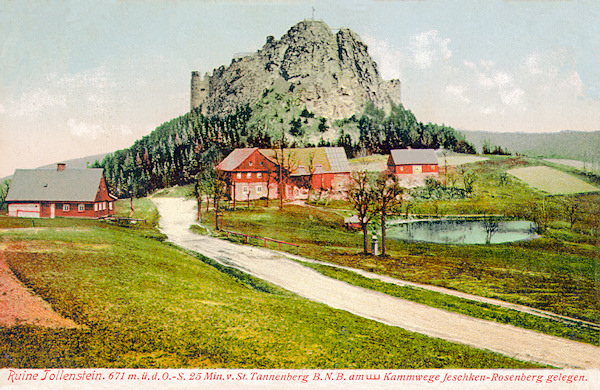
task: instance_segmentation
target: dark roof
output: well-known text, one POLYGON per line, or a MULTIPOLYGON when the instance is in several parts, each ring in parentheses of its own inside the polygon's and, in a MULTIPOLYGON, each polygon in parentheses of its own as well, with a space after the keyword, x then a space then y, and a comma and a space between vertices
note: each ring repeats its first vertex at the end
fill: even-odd
POLYGON ((248 158, 249 158, 254 151, 258 150, 258 148, 238 148, 233 151, 222 161, 215 168, 224 171, 231 171, 235 169, 240 165, 248 158))
MULTIPOLYGON (((313 169, 318 165, 321 168, 312 173, 343 173, 350 172, 350 167, 343 147, 318 147, 314 148, 296 148, 284 149, 283 153, 285 160, 291 159, 292 163, 292 175, 305 175, 309 174, 309 167, 312 163, 313 169)), ((278 151, 274 149, 261 149, 260 152, 272 161, 276 161, 276 154, 278 151)))
POLYGON ((395 165, 420 164, 439 165, 437 157, 433 149, 396 149, 390 151, 391 157, 395 165))
POLYGON ((67 169, 60 171, 53 169, 37 169, 31 170, 17 169, 12 179, 6 201, 94 201, 98 192, 101 179, 103 176, 103 169, 99 168, 92 169, 67 169))

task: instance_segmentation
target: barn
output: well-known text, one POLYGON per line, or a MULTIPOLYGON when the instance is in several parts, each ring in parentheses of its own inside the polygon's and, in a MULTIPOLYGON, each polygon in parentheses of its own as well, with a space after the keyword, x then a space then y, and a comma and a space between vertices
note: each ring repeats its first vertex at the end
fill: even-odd
POLYGON ((390 151, 390 155, 387 163, 388 171, 400 177, 404 175, 408 175, 437 176, 439 173, 439 163, 434 149, 396 149, 390 151))
POLYGON ((12 179, 6 199, 8 206, 8 215, 16 217, 43 218, 67 217, 84 218, 99 218, 114 215, 114 202, 116 198, 108 193, 102 168, 84 169, 66 169, 65 164, 58 164, 56 169, 17 169, 12 179))

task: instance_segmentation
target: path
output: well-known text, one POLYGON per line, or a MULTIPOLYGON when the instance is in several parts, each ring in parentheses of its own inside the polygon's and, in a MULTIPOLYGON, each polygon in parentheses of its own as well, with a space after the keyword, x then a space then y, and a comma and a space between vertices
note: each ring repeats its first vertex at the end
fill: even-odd
POLYGON ((600 367, 600 347, 568 340, 502 324, 478 319, 404 300, 329 278, 288 258, 280 253, 261 248, 240 245, 210 237, 196 235, 189 230, 189 226, 195 222, 195 202, 172 198, 155 198, 161 218, 160 223, 161 229, 172 242, 189 250, 195 251, 222 263, 239 269, 311 300, 370 319, 430 336, 500 353, 514 358, 566 368, 579 368, 596 369, 600 367))
POLYGON ((80 327, 73 321, 61 316, 52 309, 51 305, 21 283, 8 266, 5 256, 15 251, 27 250, 26 243, 20 243, 0 242, 0 327, 8 327, 26 324, 52 328, 75 328, 80 327))

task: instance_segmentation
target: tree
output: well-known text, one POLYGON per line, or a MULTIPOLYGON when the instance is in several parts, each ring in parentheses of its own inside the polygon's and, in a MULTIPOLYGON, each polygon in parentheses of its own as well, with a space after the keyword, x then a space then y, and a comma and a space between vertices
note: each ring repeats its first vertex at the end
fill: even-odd
POLYGON ((329 127, 328 127, 326 118, 321 117, 319 120, 318 129, 319 132, 323 133, 327 131, 329 127))
POLYGON ((275 150, 274 160, 278 167, 277 179, 279 184, 278 194, 279 196, 279 208, 282 209, 283 207, 283 196, 285 190, 285 186, 289 179, 291 172, 295 170, 297 166, 297 163, 293 157, 292 152, 288 150, 287 154, 283 148, 284 142, 282 138, 279 148, 275 150))
POLYGON ((5 203, 6 199, 10 186, 10 180, 6 179, 7 180, 4 180, 0 186, 0 210, 3 208, 5 203))
POLYGON ((475 175, 473 172, 469 171, 465 171, 461 167, 461 172, 463 177, 463 181, 465 190, 465 193, 469 195, 472 194, 475 180, 475 175))
POLYGON ((386 252, 386 215, 389 209, 395 206, 401 205, 402 201, 401 196, 405 190, 398 184, 398 179, 395 175, 388 173, 381 173, 377 178, 373 187, 373 198, 376 208, 379 212, 381 217, 381 231, 382 235, 381 242, 381 256, 385 256, 386 252))
POLYGON ((483 225, 486 232, 486 244, 490 244, 492 236, 496 233, 499 228, 499 222, 495 219, 492 217, 491 217, 484 219, 483 224, 483 225))
POLYGON ((229 188, 229 176, 226 172, 218 170, 214 170, 214 175, 208 183, 210 187, 212 197, 213 197, 215 217, 215 230, 219 230, 218 222, 219 212, 219 206, 220 202, 224 197, 227 193, 229 188))
POLYGON ((374 193, 367 172, 363 171, 364 172, 353 172, 351 175, 351 180, 348 193, 348 197, 354 208, 357 212, 359 221, 363 234, 363 253, 368 255, 368 230, 367 232, 368 224, 377 211, 374 200, 374 193))
POLYGON ((574 196, 572 196, 563 198, 560 202, 560 205, 563 213, 569 221, 570 225, 570 229, 573 230, 575 223, 581 219, 582 212, 581 207, 581 202, 574 196))

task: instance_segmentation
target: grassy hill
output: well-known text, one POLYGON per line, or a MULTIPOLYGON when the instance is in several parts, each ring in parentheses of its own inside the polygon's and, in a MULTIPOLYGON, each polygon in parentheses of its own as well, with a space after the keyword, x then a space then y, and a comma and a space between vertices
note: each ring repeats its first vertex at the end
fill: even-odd
MULTIPOLYGON (((365 319, 306 300, 244 274, 219 266, 205 258, 193 255, 162 241, 163 237, 154 228, 157 218, 156 210, 148 199, 140 199, 135 206, 136 217, 146 219, 146 223, 120 225, 97 221, 62 219, 36 221, 32 230, 30 220, 0 217, 1 253, 19 279, 49 302, 57 312, 81 325, 81 329, 51 329, 28 326, 0 328, 0 367, 35 368, 86 367, 170 368, 185 367, 218 368, 457 368, 518 368, 535 366, 492 353, 427 337, 365 319)), ((128 203, 118 203, 120 214, 129 215, 128 203)))

